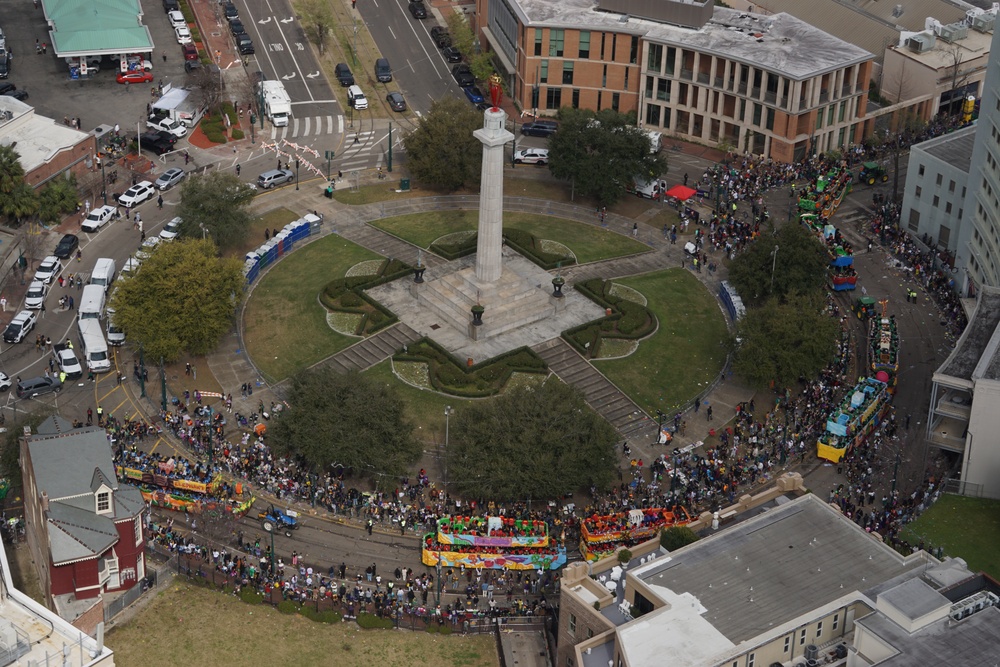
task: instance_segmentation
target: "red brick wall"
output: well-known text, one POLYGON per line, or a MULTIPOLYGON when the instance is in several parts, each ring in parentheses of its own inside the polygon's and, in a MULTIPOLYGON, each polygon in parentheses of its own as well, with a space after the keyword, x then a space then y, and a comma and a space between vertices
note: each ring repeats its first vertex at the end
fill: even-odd
POLYGON ((79 177, 88 171, 86 164, 87 159, 93 157, 96 153, 96 138, 88 134, 81 142, 71 148, 59 152, 48 162, 32 170, 25 175, 25 182, 34 188, 38 188, 51 179, 68 169, 79 177))

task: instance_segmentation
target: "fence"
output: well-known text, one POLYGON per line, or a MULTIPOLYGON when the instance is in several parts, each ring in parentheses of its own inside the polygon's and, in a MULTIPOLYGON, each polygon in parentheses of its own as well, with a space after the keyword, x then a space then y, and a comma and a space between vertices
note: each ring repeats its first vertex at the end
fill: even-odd
POLYGON ((148 569, 146 576, 123 594, 112 600, 104 599, 104 622, 109 622, 148 592, 155 588, 169 570, 169 565, 159 569, 148 569))

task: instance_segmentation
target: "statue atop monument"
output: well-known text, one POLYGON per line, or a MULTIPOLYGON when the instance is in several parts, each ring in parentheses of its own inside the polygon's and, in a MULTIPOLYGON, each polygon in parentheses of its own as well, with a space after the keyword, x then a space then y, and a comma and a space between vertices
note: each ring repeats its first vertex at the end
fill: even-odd
POLYGON ((491 111, 498 111, 503 96, 502 85, 502 80, 498 74, 494 73, 489 80, 489 87, 490 99, 492 104, 491 111))

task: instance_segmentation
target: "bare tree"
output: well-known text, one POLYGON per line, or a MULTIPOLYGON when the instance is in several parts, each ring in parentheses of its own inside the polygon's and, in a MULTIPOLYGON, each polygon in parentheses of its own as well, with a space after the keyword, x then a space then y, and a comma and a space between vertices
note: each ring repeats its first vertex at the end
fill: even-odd
POLYGON ((328 36, 331 32, 335 24, 335 18, 329 4, 323 0, 303 0, 299 6, 301 21, 305 33, 309 40, 315 44, 320 54, 324 53, 328 36))
POLYGON ((951 62, 950 69, 950 80, 951 78, 950 90, 952 96, 948 106, 947 113, 953 114, 961 111, 964 96, 954 94, 958 89, 964 88, 968 81, 970 74, 968 70, 964 70, 960 69, 964 59, 964 48, 959 44, 954 42, 946 52, 951 62))
POLYGON ((200 107, 208 111, 217 111, 223 102, 224 86, 220 72, 216 67, 204 66, 196 71, 195 80, 197 89, 200 96, 200 107))

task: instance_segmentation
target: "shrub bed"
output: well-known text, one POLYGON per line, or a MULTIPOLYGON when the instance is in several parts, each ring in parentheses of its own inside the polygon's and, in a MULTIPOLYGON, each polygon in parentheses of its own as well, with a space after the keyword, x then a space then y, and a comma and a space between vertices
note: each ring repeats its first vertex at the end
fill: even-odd
MULTIPOLYGON (((542 240, 530 233, 522 230, 512 229, 505 229, 504 234, 504 240, 513 249, 546 270, 550 270, 562 266, 566 266, 577 263, 574 256, 548 252, 542 248, 542 240)), ((472 234, 460 241, 452 243, 433 243, 429 249, 433 252, 449 260, 453 260, 476 252, 478 234, 472 234)))
POLYGON ((427 365, 431 386, 437 391, 457 396, 474 398, 491 396, 501 392, 513 372, 534 373, 547 373, 547 364, 527 347, 518 348, 482 363, 470 366, 457 359, 430 339, 424 338, 409 346, 406 352, 397 352, 393 357, 394 361, 405 362, 421 362, 427 365))
POLYGON ((359 613, 356 620, 357 624, 363 629, 392 629, 394 626, 393 621, 390 619, 379 617, 372 614, 364 613, 359 613))
POLYGON ((575 289, 606 309, 611 309, 611 314, 605 317, 565 331, 562 335, 575 349, 587 358, 599 358, 601 343, 604 338, 630 339, 635 340, 646 337, 655 331, 657 323, 655 315, 648 308, 633 301, 621 297, 613 293, 613 281, 594 279, 573 285, 575 289))
POLYGON ((398 260, 383 260, 378 271, 373 275, 354 276, 339 278, 327 284, 319 296, 320 301, 324 307, 331 311, 363 315, 354 334, 364 336, 370 335, 396 322, 398 318, 393 313, 377 302, 365 295, 364 290, 404 277, 412 273, 412 267, 398 260))

